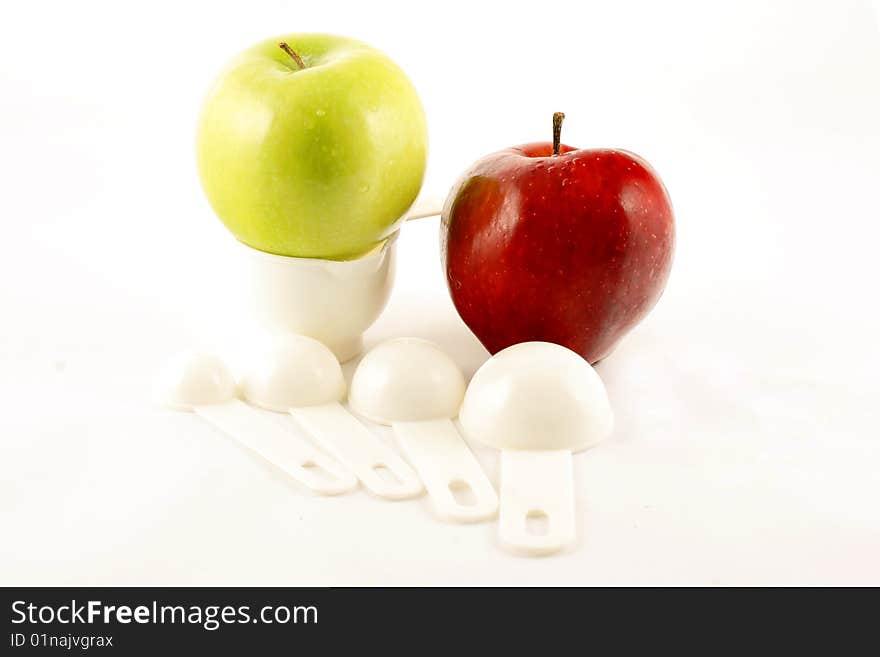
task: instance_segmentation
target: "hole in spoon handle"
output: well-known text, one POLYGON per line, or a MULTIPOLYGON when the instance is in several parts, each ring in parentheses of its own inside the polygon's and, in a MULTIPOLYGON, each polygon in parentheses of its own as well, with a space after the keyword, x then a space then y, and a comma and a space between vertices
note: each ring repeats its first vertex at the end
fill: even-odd
POLYGON ((475 522, 492 518, 498 513, 498 495, 473 454, 451 421, 447 419, 426 421, 393 423, 395 435, 404 452, 423 480, 436 512, 446 519, 462 522, 475 522))
POLYGON ((572 456, 570 451, 535 451, 503 450, 501 457, 501 502, 499 528, 499 537, 505 547, 514 551, 530 555, 545 555, 561 550, 575 540, 575 524, 572 456))
POLYGON ((290 409, 290 413, 314 440, 353 472, 371 493, 386 499, 404 499, 417 496, 423 492, 421 480, 408 464, 390 447, 384 443, 338 403, 290 409))

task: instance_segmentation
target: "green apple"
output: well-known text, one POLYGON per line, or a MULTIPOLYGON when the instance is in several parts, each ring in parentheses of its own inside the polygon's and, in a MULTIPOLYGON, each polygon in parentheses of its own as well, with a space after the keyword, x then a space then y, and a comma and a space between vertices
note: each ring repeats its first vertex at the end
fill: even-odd
POLYGON ((203 188, 216 214, 239 240, 256 249, 286 256, 333 259, 352 259, 369 251, 393 233, 420 190, 426 165, 427 129, 423 110, 415 89, 400 68, 383 53, 354 39, 322 34, 292 34, 258 43, 235 58, 215 81, 202 110, 197 133, 197 160, 203 188))

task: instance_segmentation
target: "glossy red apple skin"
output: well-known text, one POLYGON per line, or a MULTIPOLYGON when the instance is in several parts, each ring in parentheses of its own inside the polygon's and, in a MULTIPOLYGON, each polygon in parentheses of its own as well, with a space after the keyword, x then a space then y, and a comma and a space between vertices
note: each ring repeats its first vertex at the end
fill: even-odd
POLYGON ((562 144, 559 155, 553 155, 551 143, 533 143, 497 152, 478 161, 456 182, 444 206, 441 225, 441 254, 452 299, 463 320, 491 354, 523 341, 549 341, 568 347, 593 364, 609 355, 622 337, 652 309, 664 290, 672 264, 675 241, 674 215, 665 187, 647 162, 630 152, 609 149, 579 150, 562 144))

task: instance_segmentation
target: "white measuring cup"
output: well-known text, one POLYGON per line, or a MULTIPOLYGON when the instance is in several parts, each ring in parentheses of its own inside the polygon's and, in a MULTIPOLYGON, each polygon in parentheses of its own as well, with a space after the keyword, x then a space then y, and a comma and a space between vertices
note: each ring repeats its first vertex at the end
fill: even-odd
POLYGON ((611 433, 613 416, 603 383, 591 366, 577 354, 559 345, 543 342, 529 342, 515 345, 495 354, 476 372, 466 392, 460 412, 461 426, 468 437, 502 450, 499 535, 502 544, 508 549, 533 555, 548 554, 559 550, 573 542, 576 534, 575 525, 572 453, 595 445, 611 433), (541 525, 542 531, 535 531, 534 525, 541 525))
POLYGON ((314 440, 352 471, 371 493, 386 499, 406 499, 423 493, 422 483, 410 466, 392 449, 371 432, 340 404, 347 390, 342 370, 332 351, 321 342, 302 335, 288 334, 278 338, 273 346, 252 362, 240 380, 242 396, 249 402, 266 409, 290 413, 314 440))
POLYGON ((208 354, 194 352, 181 354, 169 361, 156 380, 156 396, 166 405, 176 410, 193 412, 282 470, 307 489, 320 495, 334 495, 351 491, 358 486, 357 478, 333 459, 316 448, 303 438, 282 429, 236 398, 236 386, 233 376, 218 357, 208 354))
POLYGON ((397 234, 393 234, 380 246, 357 259, 338 261, 313 258, 300 258, 276 255, 245 247, 247 269, 246 305, 259 325, 273 332, 285 332, 310 336, 329 346, 340 361, 344 362, 359 354, 362 349, 362 334, 378 318, 389 297, 393 282, 397 234))
MULTIPOLYGON (((395 269, 397 232, 369 252, 352 260, 329 260, 317 258, 303 258, 275 255, 245 246, 243 251, 246 276, 245 303, 258 325, 272 332, 292 333, 310 336, 327 345, 342 363, 361 353, 363 345, 362 334, 376 321, 386 304, 392 288, 395 269)), ((434 197, 420 197, 405 215, 408 220, 441 214, 442 200, 434 197)))
POLYGON ((436 513, 447 519, 463 522, 474 522, 494 517, 498 508, 497 494, 474 456, 451 421, 458 413, 466 387, 465 380, 458 366, 434 344, 417 338, 399 338, 382 343, 364 356, 354 373, 349 395, 351 409, 374 422, 391 426, 400 445, 424 482, 436 513))

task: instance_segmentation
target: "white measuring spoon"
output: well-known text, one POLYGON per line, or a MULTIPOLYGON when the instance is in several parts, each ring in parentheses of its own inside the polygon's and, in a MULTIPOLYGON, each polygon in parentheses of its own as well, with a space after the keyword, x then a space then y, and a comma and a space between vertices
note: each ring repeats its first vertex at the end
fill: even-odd
POLYGON ((351 470, 371 493, 387 499, 402 499, 417 496, 423 492, 422 484, 417 475, 399 455, 364 426, 339 403, 345 394, 346 386, 341 367, 330 349, 318 341, 301 335, 287 334, 279 338, 273 347, 252 363, 241 378, 241 393, 247 401, 270 410, 290 413, 311 437, 351 470))
POLYGON ((591 366, 577 354, 561 346, 544 342, 528 342, 509 347, 489 359, 475 374, 466 392, 460 413, 460 422, 467 436, 502 450, 499 537, 506 548, 532 555, 548 554, 559 550, 573 542, 576 534, 575 525, 572 452, 588 448, 603 440, 612 431, 613 417, 603 383, 591 366), (543 524, 544 531, 533 531, 532 525, 543 524))
POLYGON ((457 415, 465 390, 465 380, 458 366, 434 344, 417 338, 400 338, 383 343, 364 356, 354 373, 348 400, 352 409, 367 418, 378 423, 392 426, 399 443, 423 480, 436 512, 447 519, 463 522, 473 522, 495 517, 498 507, 497 494, 471 451, 454 426, 452 419, 457 415), (462 501, 468 493, 472 496, 468 503, 462 501))
POLYGON ((236 387, 233 377, 221 360, 214 355, 199 353, 187 353, 170 360, 157 379, 157 394, 163 403, 176 410, 194 412, 266 460, 280 468, 300 484, 315 493, 323 495, 335 495, 350 491, 358 487, 357 479, 333 459, 318 450, 304 439, 282 429, 236 398, 236 387))

